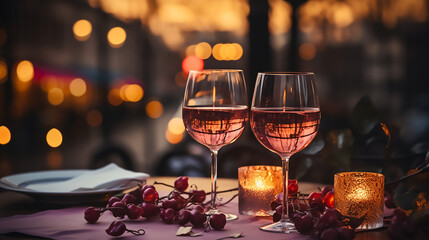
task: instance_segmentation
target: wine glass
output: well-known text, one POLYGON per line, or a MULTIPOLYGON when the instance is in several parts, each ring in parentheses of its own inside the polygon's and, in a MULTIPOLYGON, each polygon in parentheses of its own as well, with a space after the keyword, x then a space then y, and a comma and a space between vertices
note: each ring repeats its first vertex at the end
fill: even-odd
MULTIPOLYGON (((184 97, 182 112, 182 117, 187 131, 196 141, 204 145, 210 149, 212 158, 211 167, 211 207, 207 214, 212 214, 221 212, 217 209, 216 202, 217 159, 218 152, 220 148, 237 140, 244 130, 248 117, 247 97, 246 86, 242 70, 216 69, 197 71, 190 71, 188 77, 184 97)), ((224 213, 228 220, 238 219, 236 215, 224 213)))
MULTIPOLYGON (((281 157, 283 173, 283 208, 288 205, 288 177, 289 159, 295 153, 305 148, 313 139, 318 131, 321 115, 314 80, 314 74, 305 72, 301 73, 273 72, 275 73, 258 73, 257 80, 254 91, 251 109, 250 123, 253 133, 261 144, 268 149, 281 157)), ((296 231, 293 223, 289 220, 288 207, 282 210, 281 221, 260 227, 261 230, 273 232, 280 232, 287 233, 296 231)))

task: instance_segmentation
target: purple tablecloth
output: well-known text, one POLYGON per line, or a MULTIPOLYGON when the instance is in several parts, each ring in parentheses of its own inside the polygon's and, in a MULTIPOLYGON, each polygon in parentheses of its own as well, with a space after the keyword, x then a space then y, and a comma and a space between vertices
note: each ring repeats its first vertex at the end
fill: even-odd
MULTIPOLYGON (((15 232, 22 233, 30 235, 62 240, 73 239, 108 239, 111 237, 104 232, 114 219, 110 212, 105 212, 96 224, 88 224, 83 218, 84 206, 64 209, 43 211, 35 214, 27 215, 17 215, 0 219, 0 234, 15 232)), ((206 232, 202 229, 193 229, 194 232, 202 232, 200 239, 216 239, 228 236, 234 233, 243 233, 245 239, 311 239, 311 237, 296 233, 288 234, 273 233, 260 231, 258 227, 271 222, 269 218, 260 218, 244 216, 240 215, 238 220, 227 222, 224 231, 214 231, 206 232)), ((124 236, 128 239, 195 239, 195 237, 176 237, 176 233, 179 227, 177 224, 164 224, 158 216, 148 220, 143 219, 139 220, 124 220, 127 228, 136 230, 142 227, 147 233, 143 236, 135 236, 130 233, 125 233, 124 236)), ((237 200, 234 201, 221 208, 226 212, 238 214, 237 200)))

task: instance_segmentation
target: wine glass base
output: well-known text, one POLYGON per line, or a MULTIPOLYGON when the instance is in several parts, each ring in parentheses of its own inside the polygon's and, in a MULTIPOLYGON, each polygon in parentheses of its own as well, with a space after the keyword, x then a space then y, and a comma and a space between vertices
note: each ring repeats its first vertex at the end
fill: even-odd
POLYGON ((278 222, 277 222, 261 226, 259 229, 263 231, 271 232, 288 233, 293 233, 297 232, 294 223, 287 221, 280 221, 278 222))
POLYGON ((218 209, 211 209, 207 211, 206 210, 205 214, 210 215, 217 214, 221 213, 225 215, 226 219, 226 221, 238 220, 238 216, 237 215, 223 212, 218 209))

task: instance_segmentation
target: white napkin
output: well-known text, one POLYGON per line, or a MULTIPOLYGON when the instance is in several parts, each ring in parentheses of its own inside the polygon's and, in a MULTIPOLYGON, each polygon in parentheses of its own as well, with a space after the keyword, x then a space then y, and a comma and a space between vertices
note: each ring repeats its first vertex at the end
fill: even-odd
POLYGON ((145 179, 149 177, 149 175, 145 173, 129 171, 122 168, 113 163, 112 163, 104 167, 94 170, 88 172, 65 181, 45 183, 30 184, 25 187, 29 189, 41 192, 63 192, 82 191, 86 191, 106 189, 117 188, 125 186, 130 183, 135 181, 141 183, 145 179))

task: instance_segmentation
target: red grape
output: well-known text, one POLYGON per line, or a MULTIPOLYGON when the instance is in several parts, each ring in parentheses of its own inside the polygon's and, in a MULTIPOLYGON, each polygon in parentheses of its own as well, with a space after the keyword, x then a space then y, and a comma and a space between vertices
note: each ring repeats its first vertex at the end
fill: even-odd
POLYGON ((288 194, 291 195, 296 194, 298 191, 298 187, 297 180, 295 179, 289 179, 288 184, 288 194))
POLYGON ((149 218, 156 215, 158 213, 158 209, 155 204, 151 203, 143 202, 142 205, 143 212, 141 216, 147 218, 149 218))
POLYGON ((123 222, 119 221, 113 221, 108 228, 107 230, 106 228, 106 233, 112 236, 119 236, 123 234, 125 232, 126 228, 125 224, 123 222))
POLYGON ((175 211, 173 209, 169 208, 168 208, 164 210, 161 210, 160 214, 161 218, 165 223, 169 224, 173 223, 175 215, 175 211))
POLYGON ((324 198, 327 193, 333 191, 333 186, 324 186, 321 191, 321 198, 324 198))
POLYGON ((128 205, 127 206, 127 214, 128 218, 134 220, 134 219, 138 219, 142 214, 143 213, 143 209, 141 207, 137 206, 134 204, 130 204, 128 205))
POLYGON ((321 193, 316 192, 312 192, 309 196, 308 199, 310 204, 314 202, 319 202, 319 201, 321 202, 322 201, 321 197, 321 193))
POLYGON ((323 199, 323 203, 324 203, 326 207, 330 208, 334 208, 334 192, 331 191, 327 193, 326 194, 323 199))
POLYGON ((143 188, 141 190, 142 194, 144 191, 150 188, 154 189, 155 190, 156 190, 155 186, 151 185, 145 185, 141 187, 143 188))
POLYGON ((114 204, 113 203, 121 201, 121 199, 117 197, 114 196, 112 197, 108 200, 108 207, 110 207, 114 204))
POLYGON ((276 201, 272 201, 270 205, 271 206, 271 210, 275 210, 279 205, 282 205, 280 203, 276 201))
POLYGON ((177 217, 177 221, 179 225, 184 225, 190 221, 191 214, 189 210, 182 210, 178 213, 177 217))
POLYGON ((189 186, 188 181, 189 177, 184 176, 180 176, 182 177, 179 177, 175 180, 174 185, 175 189, 180 192, 184 192, 188 187, 189 186))
POLYGON ((336 227, 338 223, 337 219, 341 216, 338 210, 331 208, 333 209, 327 209, 324 213, 320 218, 319 220, 323 226, 328 227, 336 227))
POLYGON ((112 213, 114 217, 124 218, 125 215, 127 210, 126 205, 121 201, 113 203, 112 208, 110 210, 112 213))
POLYGON ((174 209, 172 210, 177 210, 178 208, 178 204, 177 200, 173 199, 169 199, 171 200, 164 200, 162 203, 162 207, 166 209, 169 208, 174 209))
POLYGON ((125 204, 136 203, 136 199, 133 195, 128 193, 129 194, 125 194, 122 199, 121 201, 125 202, 123 203, 125 204))
POLYGON ((144 201, 147 202, 154 203, 158 200, 159 196, 157 191, 156 190, 152 188, 150 188, 146 189, 143 193, 143 197, 142 195, 144 201))
POLYGON ((350 240, 354 239, 354 238, 356 234, 353 229, 342 227, 341 228, 337 228, 336 230, 338 234, 340 239, 343 240, 350 240))
POLYGON ((224 227, 226 223, 226 216, 224 214, 220 213, 221 214, 214 214, 210 216, 209 222, 211 227, 215 230, 222 230, 224 227))
POLYGON ((397 208, 397 207, 394 201, 393 196, 392 194, 386 194, 384 198, 384 202, 386 207, 388 208, 392 208, 391 209, 397 208))
POLYGON ((92 207, 88 207, 84 212, 84 219, 89 223, 93 223, 97 222, 101 214, 101 213, 100 209, 96 208, 91 206, 92 207))
POLYGON ((336 230, 332 228, 327 228, 329 229, 324 230, 321 235, 321 240, 335 240, 339 239, 339 236, 336 230))
POLYGON ((204 190, 190 190, 190 202, 200 203, 204 202, 206 198, 206 194, 204 190))
POLYGON ((281 220, 281 214, 280 214, 276 212, 274 212, 273 217, 273 222, 277 222, 281 220))
POLYGON ((201 211, 193 210, 192 209, 190 220, 192 224, 196 227, 202 227, 206 221, 207 219, 205 214, 200 212, 201 211))
POLYGON ((205 212, 204 207, 203 207, 200 205, 194 205, 193 207, 192 205, 192 210, 196 210, 202 212, 200 213, 204 213, 205 212))
POLYGON ((296 229, 301 233, 306 234, 308 234, 312 232, 314 228, 314 224, 312 215, 309 213, 308 213, 301 217, 297 216, 294 218, 295 224, 296 229))
POLYGON ((143 200, 142 197, 142 189, 140 186, 138 187, 134 190, 128 193, 132 195, 136 198, 137 203, 138 202, 141 202, 143 200))
POLYGON ((178 205, 177 204, 177 209, 181 209, 185 206, 187 202, 185 198, 181 196, 178 192, 173 192, 171 196, 171 199, 175 199, 176 200, 178 205))

